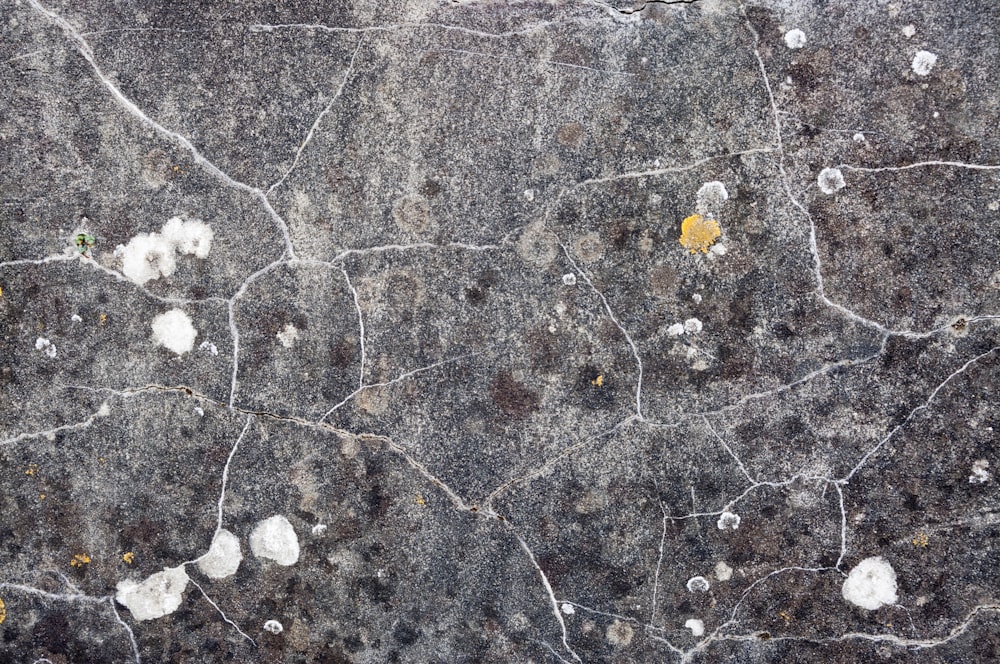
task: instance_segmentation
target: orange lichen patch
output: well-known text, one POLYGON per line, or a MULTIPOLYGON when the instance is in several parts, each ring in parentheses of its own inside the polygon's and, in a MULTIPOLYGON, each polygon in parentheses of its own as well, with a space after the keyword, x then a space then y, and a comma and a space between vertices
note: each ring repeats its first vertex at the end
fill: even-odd
POLYGON ((4 622, 6 618, 6 611, 5 604, 1 598, 0 601, 0 625, 4 622))
POLYGON ((107 324, 106 323, 108 317, 106 313, 100 313, 99 316, 99 321, 101 325, 107 324))
POLYGON ((128 564, 132 564, 134 560, 134 556, 135 556, 134 552, 128 551, 130 552, 125 552, 122 556, 123 561, 128 564))
POLYGON ((694 214, 682 220, 680 243, 693 254, 699 251, 706 254, 709 248, 721 235, 721 230, 717 221, 713 219, 708 219, 699 214, 694 214))
POLYGON ((418 494, 415 500, 417 504, 422 506, 426 506, 426 501, 422 495, 418 494))
POLYGON ((72 567, 81 568, 85 565, 90 563, 91 559, 89 555, 85 553, 75 554, 72 559, 70 563, 72 567))
POLYGON ((38 464, 29 464, 29 468, 24 471, 24 475, 33 476, 38 472, 38 464))
POLYGON ((792 621, 792 615, 787 611, 780 611, 779 616, 784 620, 787 625, 792 621))
POLYGON ((591 385, 601 387, 604 385, 604 377, 602 374, 597 376, 594 380, 590 381, 591 385))
POLYGON ((921 531, 912 541, 913 546, 922 548, 926 548, 929 543, 929 538, 927 534, 921 531))

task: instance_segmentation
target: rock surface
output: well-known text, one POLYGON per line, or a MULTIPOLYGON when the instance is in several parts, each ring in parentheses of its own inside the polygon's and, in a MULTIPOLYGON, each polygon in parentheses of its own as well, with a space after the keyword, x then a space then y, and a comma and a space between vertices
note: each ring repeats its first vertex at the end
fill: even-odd
POLYGON ((1000 6, 990 0, 929 1, 477 1, 176 3, 45 0, 2 0, 0 17, 0 569, 0 660, 26 662, 983 662, 1000 660, 1000 507, 996 481, 1000 339, 1000 6), (869 610, 844 599, 845 578, 861 561, 879 558, 894 572, 894 600, 869 610), (288 566, 248 554, 255 526, 283 514, 296 537, 297 559, 288 566), (176 568, 169 601, 137 616, 114 600, 118 589, 176 568), (224 530, 229 562, 207 574, 197 563, 224 530), (681 221, 698 214, 688 245, 681 245, 681 221))

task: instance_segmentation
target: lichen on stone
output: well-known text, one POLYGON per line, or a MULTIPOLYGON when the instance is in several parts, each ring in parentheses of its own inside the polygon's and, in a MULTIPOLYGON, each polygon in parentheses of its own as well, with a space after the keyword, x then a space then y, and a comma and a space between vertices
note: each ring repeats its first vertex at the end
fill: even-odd
POLYGON ((683 219, 681 227, 681 234, 679 241, 683 247, 693 254, 699 251, 706 254, 712 245, 721 235, 721 230, 717 220, 707 218, 700 214, 695 214, 683 219))

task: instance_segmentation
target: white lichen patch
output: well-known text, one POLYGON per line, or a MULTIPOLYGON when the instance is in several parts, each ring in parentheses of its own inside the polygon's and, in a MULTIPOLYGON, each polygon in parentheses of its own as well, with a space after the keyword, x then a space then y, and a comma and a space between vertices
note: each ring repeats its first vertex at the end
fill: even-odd
POLYGON ((225 578, 235 574, 243 558, 238 538, 228 530, 220 529, 215 535, 208 552, 198 560, 198 567, 207 576, 214 579, 225 578))
POLYGON ((709 250, 709 257, 716 256, 720 257, 725 255, 728 251, 726 246, 721 244, 714 244, 709 250))
POLYGON ((681 323, 674 323, 668 327, 666 332, 670 336, 679 336, 684 334, 684 325, 681 323))
POLYGON ((283 632, 283 625, 279 621, 271 619, 266 621, 263 626, 263 629, 268 632, 275 635, 279 634, 283 632))
POLYGON ((692 593, 699 592, 707 592, 710 588, 710 583, 704 576, 696 576, 689 579, 686 584, 687 590, 692 593))
POLYGON ((189 316, 183 311, 179 309, 174 309, 155 317, 151 323, 153 340, 156 344, 164 347, 178 355, 191 351, 194 346, 194 341, 197 333, 189 316))
POLYGON ((174 216, 166 222, 159 233, 142 234, 136 235, 124 248, 120 245, 115 251, 115 256, 121 256, 123 262, 122 271, 127 278, 140 285, 163 276, 171 276, 177 268, 175 253, 190 254, 204 260, 210 254, 214 233, 210 226, 204 222, 196 219, 189 220, 174 216))
POLYGON ((199 346, 199 350, 203 350, 208 352, 214 356, 218 356, 218 349, 216 345, 207 341, 203 341, 199 346))
POLYGON ((694 637, 700 637, 704 635, 705 631, 704 622, 698 619, 689 619, 684 623, 684 627, 688 628, 694 637))
POLYGON ((970 483, 981 484, 988 482, 992 476, 987 470, 990 465, 988 461, 984 459, 981 459, 974 462, 972 466, 971 473, 968 479, 970 483))
POLYGON ((573 273, 567 273, 562 276, 562 281, 564 285, 571 286, 575 285, 577 281, 577 276, 573 273))
POLYGON ((631 625, 627 622, 617 619, 606 629, 606 638, 612 645, 624 647, 630 644, 634 636, 634 631, 631 625))
POLYGON ((165 276, 171 276, 176 270, 175 252, 173 245, 159 234, 138 234, 122 250, 123 262, 122 272, 129 279, 139 285, 143 285, 147 282, 165 276))
POLYGON ((41 337, 37 337, 34 345, 35 349, 40 351, 51 358, 55 358, 57 354, 57 350, 55 345, 51 343, 49 339, 41 337))
POLYGON ((270 559, 283 566, 289 566, 294 564, 298 561, 300 550, 297 536, 290 522, 282 515, 276 515, 259 522, 250 535, 250 547, 255 556, 270 559))
POLYGON ((695 318, 690 318, 684 321, 684 332, 687 334, 697 334, 701 332, 703 328, 703 323, 699 319, 695 318))
POLYGON ((714 571, 715 577, 722 583, 731 579, 734 571, 733 568, 723 561, 719 561, 715 566, 714 571))
POLYGON ((825 194, 830 195, 845 187, 846 183, 842 172, 837 168, 825 168, 818 174, 817 183, 821 191, 825 194))
POLYGON ((140 621, 155 619, 174 612, 180 605, 183 593, 186 589, 189 578, 182 565, 174 568, 166 568, 161 572, 155 573, 139 584, 125 579, 117 584, 116 601, 129 609, 135 619, 140 621))
POLYGON ((700 214, 706 217, 713 218, 717 216, 724 203, 728 200, 729 195, 724 183, 717 181, 711 181, 703 184, 699 189, 696 195, 696 211, 700 214))
POLYGON ((881 557, 871 557, 863 560, 852 569, 843 585, 842 594, 845 599, 855 605, 868 610, 874 610, 886 605, 895 604, 898 600, 896 575, 891 565, 881 557))
POLYGON ((723 530, 734 530, 738 529, 742 518, 737 514, 725 510, 719 517, 717 524, 718 529, 723 530))
POLYGON ((909 39, 913 37, 916 33, 916 28, 913 24, 908 24, 901 29, 901 32, 905 38, 909 39))
POLYGON ((276 336, 284 348, 292 348, 299 337, 299 330, 291 323, 287 323, 282 330, 279 331, 276 336))
POLYGON ((318 523, 312 527, 311 532, 313 536, 322 536, 327 530, 328 526, 322 523, 318 523))
POLYGON ((214 237, 214 232, 209 225, 198 219, 184 219, 180 217, 173 217, 166 222, 161 230, 161 234, 176 250, 184 254, 193 255, 204 260, 209 255, 214 237))
POLYGON ((787 47, 791 49, 799 49, 805 46, 807 39, 805 33, 799 29, 794 29, 787 31, 784 35, 784 41, 787 47))
POLYGON ((573 615, 575 612, 575 608, 571 603, 563 602, 560 608, 563 614, 568 615, 573 615))
POLYGON ((924 50, 920 50, 914 56, 911 65, 913 72, 920 76, 928 76, 931 72, 935 65, 937 60, 937 55, 931 52, 924 50))

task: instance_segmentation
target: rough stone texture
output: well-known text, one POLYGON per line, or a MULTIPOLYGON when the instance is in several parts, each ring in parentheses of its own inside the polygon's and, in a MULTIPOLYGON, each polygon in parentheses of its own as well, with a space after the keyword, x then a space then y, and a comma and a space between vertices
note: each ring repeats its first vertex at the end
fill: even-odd
POLYGON ((0 660, 26 662, 764 662, 983 662, 1000 660, 1000 518, 997 483, 1000 256, 1000 8, 990 0, 690 2, 309 2, 209 3, 4 0, 0 7, 0 554, 0 660), (174 273, 139 286, 124 277, 117 247, 177 216, 205 221, 215 234, 208 257, 177 253, 174 273), (182 564, 191 578, 179 609, 141 623, 113 601, 116 584, 182 564), (868 612, 842 598, 847 571, 870 556, 884 558, 897 575, 899 604, 868 612), (725 251, 690 254, 677 241, 702 185, 717 180, 730 195, 717 211, 725 251), (301 544, 299 561, 287 568, 249 554, 248 536, 260 519, 287 516, 301 544), (196 565, 221 527, 234 533, 247 554, 234 576, 211 580, 196 565), (152 341, 152 318, 176 308, 188 314, 197 333, 193 349, 179 356, 152 341), (840 168, 846 186, 825 195, 816 180, 824 168, 840 168), (921 49, 938 56, 926 77, 910 67, 921 49), (82 255, 73 243, 83 230, 96 240, 82 255), (805 33, 802 49, 784 45, 789 30, 805 33), (707 578, 707 592, 688 592, 687 581, 707 578), (702 637, 684 624, 703 621, 702 637))

